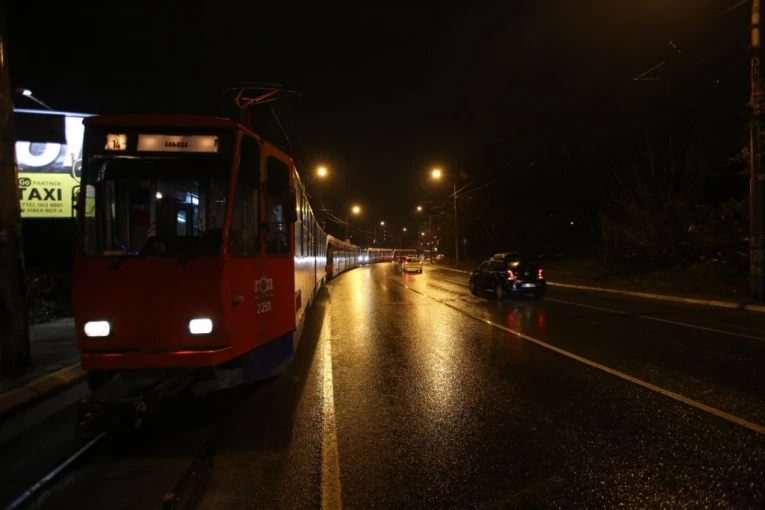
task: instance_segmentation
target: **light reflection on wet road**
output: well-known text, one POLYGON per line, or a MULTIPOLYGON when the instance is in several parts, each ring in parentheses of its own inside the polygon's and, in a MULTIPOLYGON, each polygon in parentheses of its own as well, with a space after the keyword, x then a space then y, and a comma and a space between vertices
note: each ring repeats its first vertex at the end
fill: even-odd
MULTIPOLYGON (((426 274, 401 276, 389 266, 381 265, 347 274, 330 288, 335 313, 366 271, 389 289, 385 292, 371 286, 369 298, 380 319, 386 301, 399 304, 387 322, 396 326, 368 341, 379 346, 387 362, 399 361, 382 375, 373 366, 335 379, 340 431, 338 436, 344 500, 350 507, 383 506, 538 506, 601 505, 605 506, 702 505, 712 502, 748 504, 763 498, 763 436, 546 350, 464 315, 477 316, 654 383, 724 409, 760 423, 765 391, 758 377, 764 367, 765 344, 691 328, 653 322, 630 315, 658 310, 654 303, 609 302, 601 298, 549 289, 549 297, 621 307, 618 313, 606 313, 555 302, 524 299, 497 301, 489 297, 473 297, 466 288, 467 276, 426 267, 426 274), (367 403, 389 403, 371 424, 358 413, 344 413, 361 394, 367 403), (366 469, 358 470, 360 456, 366 469)), ((702 312, 661 306, 660 313, 681 315, 691 323, 702 312)), ((764 319, 745 315, 739 319, 754 328, 764 319)), ((353 363, 354 355, 346 350, 337 365, 353 363)))

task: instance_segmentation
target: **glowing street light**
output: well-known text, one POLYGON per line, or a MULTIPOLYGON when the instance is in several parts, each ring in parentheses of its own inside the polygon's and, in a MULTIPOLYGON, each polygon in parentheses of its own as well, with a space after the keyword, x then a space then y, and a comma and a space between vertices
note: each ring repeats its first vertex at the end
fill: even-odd
MULTIPOLYGON (((355 205, 351 207, 351 212, 356 215, 360 213, 362 209, 357 205, 355 205)), ((347 242, 349 239, 349 225, 348 216, 346 213, 346 233, 345 238, 347 242)))
POLYGON ((407 228, 405 227, 403 227, 402 231, 405 232, 407 231, 407 228))
POLYGON ((442 176, 443 175, 441 169, 436 168, 434 169, 433 169, 431 174, 433 178, 438 179, 440 179, 442 176))
POLYGON ((20 89, 16 89, 16 92, 34 101, 42 106, 47 109, 53 111, 53 109, 45 103, 33 95, 31 90, 23 88, 18 88, 20 89))
POLYGON ((320 177, 326 177, 328 173, 327 168, 323 166, 319 166, 317 170, 317 175, 320 177))
POLYGON ((417 211, 420 212, 423 210, 422 206, 418 205, 417 207, 417 211))
POLYGON ((381 226, 385 226, 385 221, 381 221, 380 224, 381 226))

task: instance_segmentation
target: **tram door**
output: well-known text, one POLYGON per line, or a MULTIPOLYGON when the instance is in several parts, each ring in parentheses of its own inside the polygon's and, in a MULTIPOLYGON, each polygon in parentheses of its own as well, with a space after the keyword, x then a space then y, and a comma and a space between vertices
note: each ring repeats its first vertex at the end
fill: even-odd
POLYGON ((232 196, 232 210, 227 249, 227 272, 224 276, 228 281, 232 300, 231 304, 230 333, 238 344, 245 345, 250 349, 262 344, 267 340, 259 334, 260 313, 262 310, 258 290, 267 286, 259 283, 261 275, 257 268, 263 265, 263 249, 261 241, 261 217, 260 213, 261 189, 260 177, 261 151, 257 141, 241 133, 241 141, 239 159, 239 166, 232 196))
POLYGON ((261 178, 263 185, 264 219, 262 236, 264 243, 265 252, 256 275, 259 280, 259 293, 256 297, 259 309, 258 331, 268 340, 290 333, 296 329, 296 310, 302 301, 309 296, 295 295, 294 234, 295 223, 297 219, 297 204, 295 190, 292 184, 292 169, 288 162, 284 161, 276 154, 268 154, 264 155, 261 178))

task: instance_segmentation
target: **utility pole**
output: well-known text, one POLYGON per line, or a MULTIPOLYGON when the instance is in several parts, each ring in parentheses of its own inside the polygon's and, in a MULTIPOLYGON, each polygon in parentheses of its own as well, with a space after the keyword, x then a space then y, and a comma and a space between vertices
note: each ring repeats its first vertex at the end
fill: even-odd
POLYGON ((762 124, 763 96, 760 65, 760 0, 752 0, 751 29, 751 94, 750 147, 750 287, 753 299, 760 301, 765 300, 765 250, 763 216, 765 216, 765 175, 762 164, 762 143, 761 132, 762 124))
POLYGON ((432 265, 433 261, 434 237, 432 227, 432 216, 429 212, 429 229, 431 242, 430 240, 430 262, 432 265))
POLYGON ((349 229, 348 216, 346 213, 345 224, 346 229, 345 234, 345 241, 348 242, 349 242, 349 229))
POLYGON ((26 304, 26 289, 23 256, 18 179, 15 154, 15 141, 13 121, 13 109, 7 59, 4 8, 0 4, 0 358, 3 375, 24 370, 30 363, 30 348, 28 324, 28 312, 26 304))
POLYGON ((453 180, 453 196, 454 212, 455 234, 455 263, 456 267, 459 267, 459 242, 458 229, 457 206, 457 200, 456 179, 456 175, 454 175, 453 180))

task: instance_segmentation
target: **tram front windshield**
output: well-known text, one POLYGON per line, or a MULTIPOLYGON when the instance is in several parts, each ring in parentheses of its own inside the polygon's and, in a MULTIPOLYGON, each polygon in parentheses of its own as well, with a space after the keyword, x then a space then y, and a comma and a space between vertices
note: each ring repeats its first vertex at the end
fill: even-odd
POLYGON ((92 157, 88 162, 85 172, 85 189, 83 250, 85 255, 94 256, 215 256, 221 251, 229 185, 230 162, 223 160, 190 160, 122 158, 116 159, 92 157))

